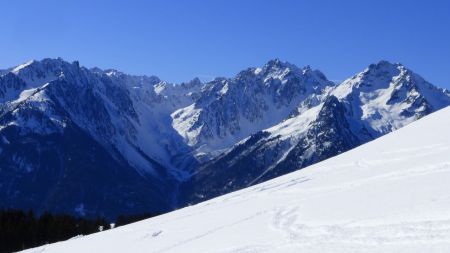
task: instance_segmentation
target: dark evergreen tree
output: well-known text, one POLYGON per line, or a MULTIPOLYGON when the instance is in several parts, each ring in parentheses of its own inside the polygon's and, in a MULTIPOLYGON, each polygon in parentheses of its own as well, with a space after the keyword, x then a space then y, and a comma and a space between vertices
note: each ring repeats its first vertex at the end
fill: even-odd
MULTIPOLYGON (((105 230, 110 228, 109 222, 106 219, 99 217, 93 220, 75 217, 70 215, 60 214, 54 214, 46 212, 36 218, 32 210, 26 212, 19 210, 0 210, 0 253, 17 251, 46 244, 69 239, 78 235, 86 235, 97 232, 100 225, 105 230)), ((152 213, 129 216, 119 216, 116 221, 116 226, 124 225, 157 215, 152 213)))

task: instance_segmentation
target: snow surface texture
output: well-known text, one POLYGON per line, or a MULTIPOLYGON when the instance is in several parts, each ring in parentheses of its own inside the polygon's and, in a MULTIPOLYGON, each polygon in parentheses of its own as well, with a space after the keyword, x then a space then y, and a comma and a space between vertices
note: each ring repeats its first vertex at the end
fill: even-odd
POLYGON ((450 248, 450 152, 450 106, 403 128, 350 151, 307 168, 272 180, 189 207, 150 219, 96 234, 27 250, 26 252, 231 252, 448 252, 450 248))

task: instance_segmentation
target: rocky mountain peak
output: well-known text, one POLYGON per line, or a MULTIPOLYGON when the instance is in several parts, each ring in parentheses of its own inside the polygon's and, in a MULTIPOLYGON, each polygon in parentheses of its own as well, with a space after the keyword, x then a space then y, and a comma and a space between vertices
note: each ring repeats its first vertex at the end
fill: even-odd
POLYGON ((296 66, 286 61, 283 61, 277 58, 269 60, 263 67, 263 70, 270 71, 268 70, 273 70, 291 68, 297 68, 296 66))

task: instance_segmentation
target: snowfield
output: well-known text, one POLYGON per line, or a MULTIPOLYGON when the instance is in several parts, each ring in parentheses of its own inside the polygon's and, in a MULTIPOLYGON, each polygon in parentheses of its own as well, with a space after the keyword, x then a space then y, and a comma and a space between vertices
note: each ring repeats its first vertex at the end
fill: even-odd
POLYGON ((27 250, 25 252, 194 252, 346 252, 450 252, 450 106, 392 133, 343 154, 298 171, 261 184, 147 220, 91 235, 27 250))

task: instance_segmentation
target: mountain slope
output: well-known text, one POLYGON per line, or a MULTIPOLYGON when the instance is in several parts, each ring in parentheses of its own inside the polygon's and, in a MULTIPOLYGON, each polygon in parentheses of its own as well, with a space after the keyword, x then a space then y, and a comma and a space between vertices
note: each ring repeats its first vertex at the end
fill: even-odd
POLYGON ((448 183, 450 179, 450 133, 447 128, 450 123, 450 106, 403 128, 343 154, 298 171, 255 186, 157 217, 122 227, 84 237, 31 249, 24 252, 91 252, 95 251, 118 252, 334 252, 445 252, 450 246, 450 191, 448 183))
POLYGON ((188 183, 184 184, 183 191, 188 202, 196 202, 213 197, 279 176, 307 166, 344 152, 406 125, 430 113, 450 105, 450 95, 447 90, 438 89, 410 70, 400 64, 394 64, 384 61, 370 65, 367 69, 338 85, 325 89, 321 95, 308 98, 298 105, 295 112, 279 123, 258 133, 234 146, 229 150, 215 158, 201 165, 188 183))
MULTIPOLYGON (((118 214, 136 214, 150 212, 161 212, 173 209, 176 204, 176 176, 181 176, 175 168, 175 159, 168 152, 174 149, 180 158, 180 163, 190 165, 188 151, 183 151, 184 144, 176 139, 177 133, 165 128, 169 123, 159 128, 157 124, 163 124, 163 117, 170 118, 170 106, 163 96, 156 93, 153 86, 161 81, 153 77, 141 77, 129 76, 116 71, 89 70, 80 66, 77 62, 69 63, 59 59, 45 59, 41 61, 32 61, 17 67, 0 77, 0 98, 3 102, 0 106, 0 142, 1 207, 7 208, 33 209, 39 213, 46 210, 92 217, 101 215, 114 220, 118 214), (164 113, 158 114, 164 110, 169 110, 164 113)), ((174 88, 189 90, 185 85, 174 88)))
POLYGON ((198 158, 204 156, 211 158, 252 134, 276 124, 290 115, 297 106, 306 99, 320 95, 328 88, 334 85, 318 70, 313 70, 308 66, 300 69, 294 65, 276 59, 268 62, 261 68, 251 68, 240 72, 236 77, 227 79, 220 78, 208 83, 194 104, 176 111, 172 114, 173 126, 185 139, 187 144, 193 147, 198 158))
POLYGON ((10 128, 2 132, 2 144, 0 150, 0 165, 1 169, 0 188, 0 198, 2 202, 2 206, 27 210, 31 208, 38 213, 50 210, 55 213, 72 213, 79 216, 94 217, 100 216, 112 220, 116 218, 118 213, 131 214, 151 212, 164 212, 172 209, 170 200, 164 197, 170 189, 165 181, 148 176, 144 177, 122 159, 113 156, 81 129, 71 122, 67 122, 63 132, 40 135, 35 133, 21 134, 17 127, 10 128))

